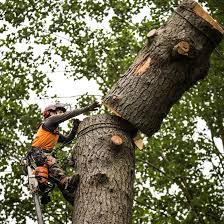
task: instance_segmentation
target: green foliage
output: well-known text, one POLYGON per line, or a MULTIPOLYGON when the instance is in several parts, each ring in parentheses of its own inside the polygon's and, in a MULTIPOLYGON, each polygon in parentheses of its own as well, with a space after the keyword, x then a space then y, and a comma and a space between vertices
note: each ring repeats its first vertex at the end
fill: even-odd
MULTIPOLYGON (((0 131, 0 173, 0 193, 2 197, 0 208, 0 223, 9 223, 11 217, 18 223, 25 223, 26 218, 35 219, 34 209, 30 196, 26 191, 27 184, 19 164, 21 158, 25 155, 37 125, 41 120, 38 106, 29 103, 31 95, 42 96, 50 84, 45 72, 54 72, 61 60, 66 66, 65 74, 72 77, 76 80, 84 77, 96 80, 102 93, 106 93, 121 74, 125 72, 132 62, 143 44, 145 37, 149 30, 158 27, 161 22, 165 20, 179 1, 175 0, 127 1, 114 0, 104 1, 90 0, 82 1, 64 1, 9 0, 0 2, 0 12, 2 20, 0 24, 0 49, 1 53, 0 70, 0 112, 1 116, 0 131), (147 15, 142 18, 141 13, 146 7, 150 8, 147 15), (12 169, 12 173, 5 173, 7 167, 12 169), (137 22, 138 15, 143 19, 137 22)), ((212 58, 212 64, 209 76, 195 88, 185 95, 174 107, 162 126, 160 131, 151 138, 143 152, 136 151, 137 162, 136 167, 137 171, 133 223, 173 224, 178 223, 223 223, 223 155, 213 140, 218 139, 223 143, 224 139, 223 116, 224 62, 216 53, 212 58), (199 119, 205 122, 206 131, 201 130, 196 134, 199 119)), ((45 207, 45 219, 50 223, 66 223, 68 210, 59 192, 55 191, 52 196, 53 202, 45 207)), ((222 23, 224 19, 224 6, 222 1, 208 0, 201 3, 207 6, 211 14, 222 23)), ((84 106, 91 98, 86 97, 79 102, 84 106)), ((219 47, 219 51, 223 53, 224 47, 223 42, 219 47)))

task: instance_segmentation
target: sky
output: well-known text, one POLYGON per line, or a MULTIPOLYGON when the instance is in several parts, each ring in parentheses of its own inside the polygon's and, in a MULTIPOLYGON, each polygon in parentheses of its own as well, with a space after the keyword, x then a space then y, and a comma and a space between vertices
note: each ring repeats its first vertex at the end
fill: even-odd
POLYGON ((76 99, 82 95, 86 94, 91 95, 96 95, 99 101, 102 95, 102 94, 99 90, 97 83, 93 80, 88 80, 85 78, 80 79, 82 80, 77 80, 75 81, 71 78, 65 77, 63 73, 59 73, 55 74, 48 75, 52 82, 51 84, 53 86, 47 90, 47 94, 46 95, 50 98, 45 98, 41 99, 33 98, 33 100, 37 102, 41 109, 42 110, 44 109, 46 105, 53 103, 57 100, 63 103, 74 104, 75 101, 76 103, 76 99), (50 97, 54 96, 55 95, 59 96, 57 97, 59 98, 54 99, 50 97))

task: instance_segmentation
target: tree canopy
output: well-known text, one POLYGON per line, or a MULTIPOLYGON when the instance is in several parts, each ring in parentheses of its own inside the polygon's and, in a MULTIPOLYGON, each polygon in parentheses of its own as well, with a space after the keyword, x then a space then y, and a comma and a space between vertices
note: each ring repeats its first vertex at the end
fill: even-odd
MULTIPOLYGON (((41 120, 39 106, 28 101, 33 93, 38 97, 45 95, 45 91, 51 85, 46 72, 56 72, 59 64, 63 64, 66 76, 71 77, 75 80, 86 78, 95 80, 104 95, 119 77, 129 66, 144 42, 147 34, 151 29, 159 27, 180 1, 175 0, 125 1, 116 0, 102 1, 93 0, 79 1, 35 1, 7 0, 0 3, 1 24, 0 47, 1 54, 0 69, 1 73, 0 78, 1 88, 0 111, 1 117, 0 130, 0 193, 2 201, 0 208, 0 222, 9 223, 11 219, 15 219, 17 223, 24 223, 27 218, 35 219, 34 208, 29 194, 24 186, 26 182, 20 166, 20 160, 25 155, 37 125, 41 120), (11 168, 12 172, 7 173, 7 167, 11 168)), ((145 138, 146 145, 143 151, 136 150, 136 175, 133 223, 217 223, 223 223, 223 179, 224 165, 223 161, 224 127, 224 90, 224 67, 223 58, 224 44, 222 43, 212 58, 209 76, 181 98, 164 122, 159 132, 149 139, 145 138)), ((53 202, 45 207, 46 219, 51 223, 66 223, 70 209, 57 191, 52 194, 53 202)), ((211 15, 223 25, 224 17, 224 4, 220 1, 210 0, 200 2, 207 8, 211 15)), ((80 102, 89 101, 88 97, 80 102)))

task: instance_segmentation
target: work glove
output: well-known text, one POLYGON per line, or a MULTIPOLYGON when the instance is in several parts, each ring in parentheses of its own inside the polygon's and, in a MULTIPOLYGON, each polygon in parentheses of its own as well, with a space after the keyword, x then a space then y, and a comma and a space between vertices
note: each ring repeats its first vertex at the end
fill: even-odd
POLYGON ((79 119, 75 118, 74 120, 73 118, 72 124, 73 122, 73 127, 78 127, 81 121, 79 119))
POLYGON ((97 110, 97 107, 101 107, 100 106, 99 102, 96 101, 89 106, 88 107, 89 111, 93 111, 97 110))
POLYGON ((81 121, 78 119, 73 119, 72 122, 73 126, 72 131, 75 132, 76 132, 81 121))

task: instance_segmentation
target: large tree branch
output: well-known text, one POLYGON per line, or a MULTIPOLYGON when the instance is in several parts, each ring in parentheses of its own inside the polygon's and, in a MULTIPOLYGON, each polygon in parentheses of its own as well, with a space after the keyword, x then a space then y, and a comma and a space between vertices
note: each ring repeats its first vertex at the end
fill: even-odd
POLYGON ((118 115, 127 120, 144 133, 150 136, 159 129, 163 119, 168 113, 173 104, 179 100, 183 93, 191 87, 198 81, 202 79, 207 75, 209 68, 209 62, 211 53, 222 39, 224 32, 217 22, 210 17, 197 3, 192 0, 186 0, 179 6, 164 26, 155 31, 149 33, 148 36, 150 39, 139 53, 137 57, 126 73, 122 76, 105 97, 103 103, 110 109, 118 115))

